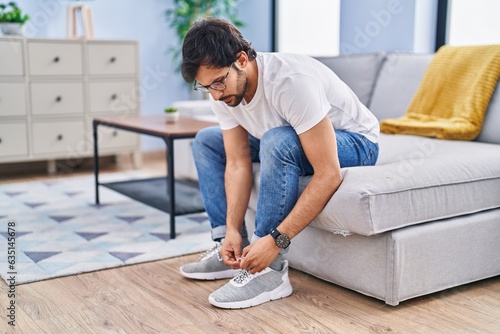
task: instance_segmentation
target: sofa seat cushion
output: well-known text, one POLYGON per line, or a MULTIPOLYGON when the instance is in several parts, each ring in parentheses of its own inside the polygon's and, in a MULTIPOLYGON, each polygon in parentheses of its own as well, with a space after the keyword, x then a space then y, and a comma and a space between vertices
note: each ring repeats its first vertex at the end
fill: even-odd
MULTIPOLYGON (((416 224, 469 214, 500 207, 500 150, 498 145, 475 142, 451 141, 405 135, 391 135, 381 134, 379 143, 380 153, 376 166, 346 168, 342 169, 343 181, 340 187, 311 225, 331 232, 345 234, 354 233, 368 236, 416 224)), ((255 181, 250 205, 255 211, 258 182, 258 165, 256 170, 255 181)), ((304 187, 309 179, 304 177, 304 187)))

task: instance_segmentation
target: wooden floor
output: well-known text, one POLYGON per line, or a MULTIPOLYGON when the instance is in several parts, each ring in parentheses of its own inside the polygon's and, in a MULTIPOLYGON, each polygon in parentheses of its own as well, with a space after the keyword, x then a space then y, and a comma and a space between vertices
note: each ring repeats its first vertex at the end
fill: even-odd
MULTIPOLYGON (((6 311, 9 304, 8 287, 4 282, 0 281, 0 333, 53 334, 70 333, 308 333, 500 333, 500 276, 403 302, 397 307, 386 306, 383 302, 321 280, 292 269, 289 274, 295 292, 290 297, 244 310, 222 310, 211 306, 207 300, 208 294, 223 285, 226 281, 193 281, 181 277, 178 270, 179 266, 197 259, 197 254, 182 257, 26 284, 15 287, 16 299, 16 328, 9 327, 6 311)), ((143 166, 145 172, 158 175, 165 172, 164 158, 161 154, 145 156, 143 166)), ((42 170, 21 175, 11 174, 0 183, 22 181, 48 178, 42 170)), ((111 163, 104 167, 104 172, 114 172, 132 169, 130 161, 124 159, 118 166, 111 163)), ((91 173, 91 166, 83 166, 73 173, 65 173, 68 177, 91 173)))

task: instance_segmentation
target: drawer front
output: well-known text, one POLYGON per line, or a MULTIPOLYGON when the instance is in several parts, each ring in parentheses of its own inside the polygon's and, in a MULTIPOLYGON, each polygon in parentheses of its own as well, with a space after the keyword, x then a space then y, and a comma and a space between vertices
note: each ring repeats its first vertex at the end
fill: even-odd
POLYGON ((90 111, 94 113, 99 112, 130 111, 138 109, 139 100, 132 98, 136 95, 136 85, 135 81, 124 81, 120 82, 90 82, 89 86, 90 104, 90 111))
POLYGON ((29 42, 28 47, 29 55, 28 53, 30 72, 33 75, 82 75, 83 71, 82 52, 82 47, 80 44, 62 43, 45 43, 29 42))
POLYGON ((139 140, 139 136, 138 134, 127 131, 106 127, 98 127, 99 148, 104 150, 108 149, 124 147, 132 147, 137 145, 139 140))
POLYGON ((34 154, 51 153, 69 153, 81 150, 84 140, 84 125, 83 121, 68 121, 66 122, 53 122, 49 123, 35 122, 33 124, 33 150, 34 154))
POLYGON ((128 44, 104 45, 89 44, 88 47, 89 75, 114 74, 136 74, 137 71, 136 66, 137 58, 135 45, 128 44))
POLYGON ((23 67, 23 60, 22 43, 18 41, 0 41, 0 75, 10 75, 21 76, 24 74, 23 67))
POLYGON ((25 88, 24 83, 0 83, 0 116, 19 116, 26 115, 25 88))
POLYGON ((34 115, 53 114, 83 114, 84 110, 83 85, 81 82, 74 82, 70 83, 31 83, 31 94, 32 112, 34 115))
POLYGON ((4 123, 0 125, 0 156, 11 156, 26 155, 28 154, 27 133, 26 123, 4 123))

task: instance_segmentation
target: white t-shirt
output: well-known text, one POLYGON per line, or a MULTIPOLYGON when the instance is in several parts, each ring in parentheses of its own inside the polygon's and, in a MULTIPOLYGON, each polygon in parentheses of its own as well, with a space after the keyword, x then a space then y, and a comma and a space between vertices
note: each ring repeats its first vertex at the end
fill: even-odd
POLYGON ((379 124, 376 118, 359 100, 352 90, 331 70, 320 62, 308 56, 282 53, 259 53, 256 58, 258 69, 258 83, 256 92, 249 104, 244 101, 235 107, 231 107, 221 101, 216 101, 211 98, 212 108, 223 130, 228 130, 240 125, 256 138, 261 139, 264 133, 275 127, 291 125, 298 135, 317 125, 327 114, 335 130, 344 130, 358 133, 364 136, 374 143, 378 142, 379 130, 379 124))

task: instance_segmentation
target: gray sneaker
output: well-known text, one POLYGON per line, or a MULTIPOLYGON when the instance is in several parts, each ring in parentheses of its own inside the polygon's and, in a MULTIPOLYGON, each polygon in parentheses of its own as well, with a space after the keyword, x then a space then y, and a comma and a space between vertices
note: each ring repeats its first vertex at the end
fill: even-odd
POLYGON ((269 267, 259 273, 253 274, 246 270, 241 270, 238 276, 234 277, 230 282, 214 292, 209 297, 209 302, 213 305, 221 308, 232 309, 236 309, 245 308, 258 305, 269 301, 283 298, 292 294, 293 289, 290 283, 288 275, 288 261, 284 260, 281 271, 274 270, 269 267))
POLYGON ((180 273, 184 276, 192 279, 207 280, 214 280, 219 279, 232 278, 238 274, 240 270, 238 269, 233 269, 224 263, 220 255, 221 242, 216 242, 215 246, 201 255, 199 261, 190 263, 185 265, 180 268, 180 273))

